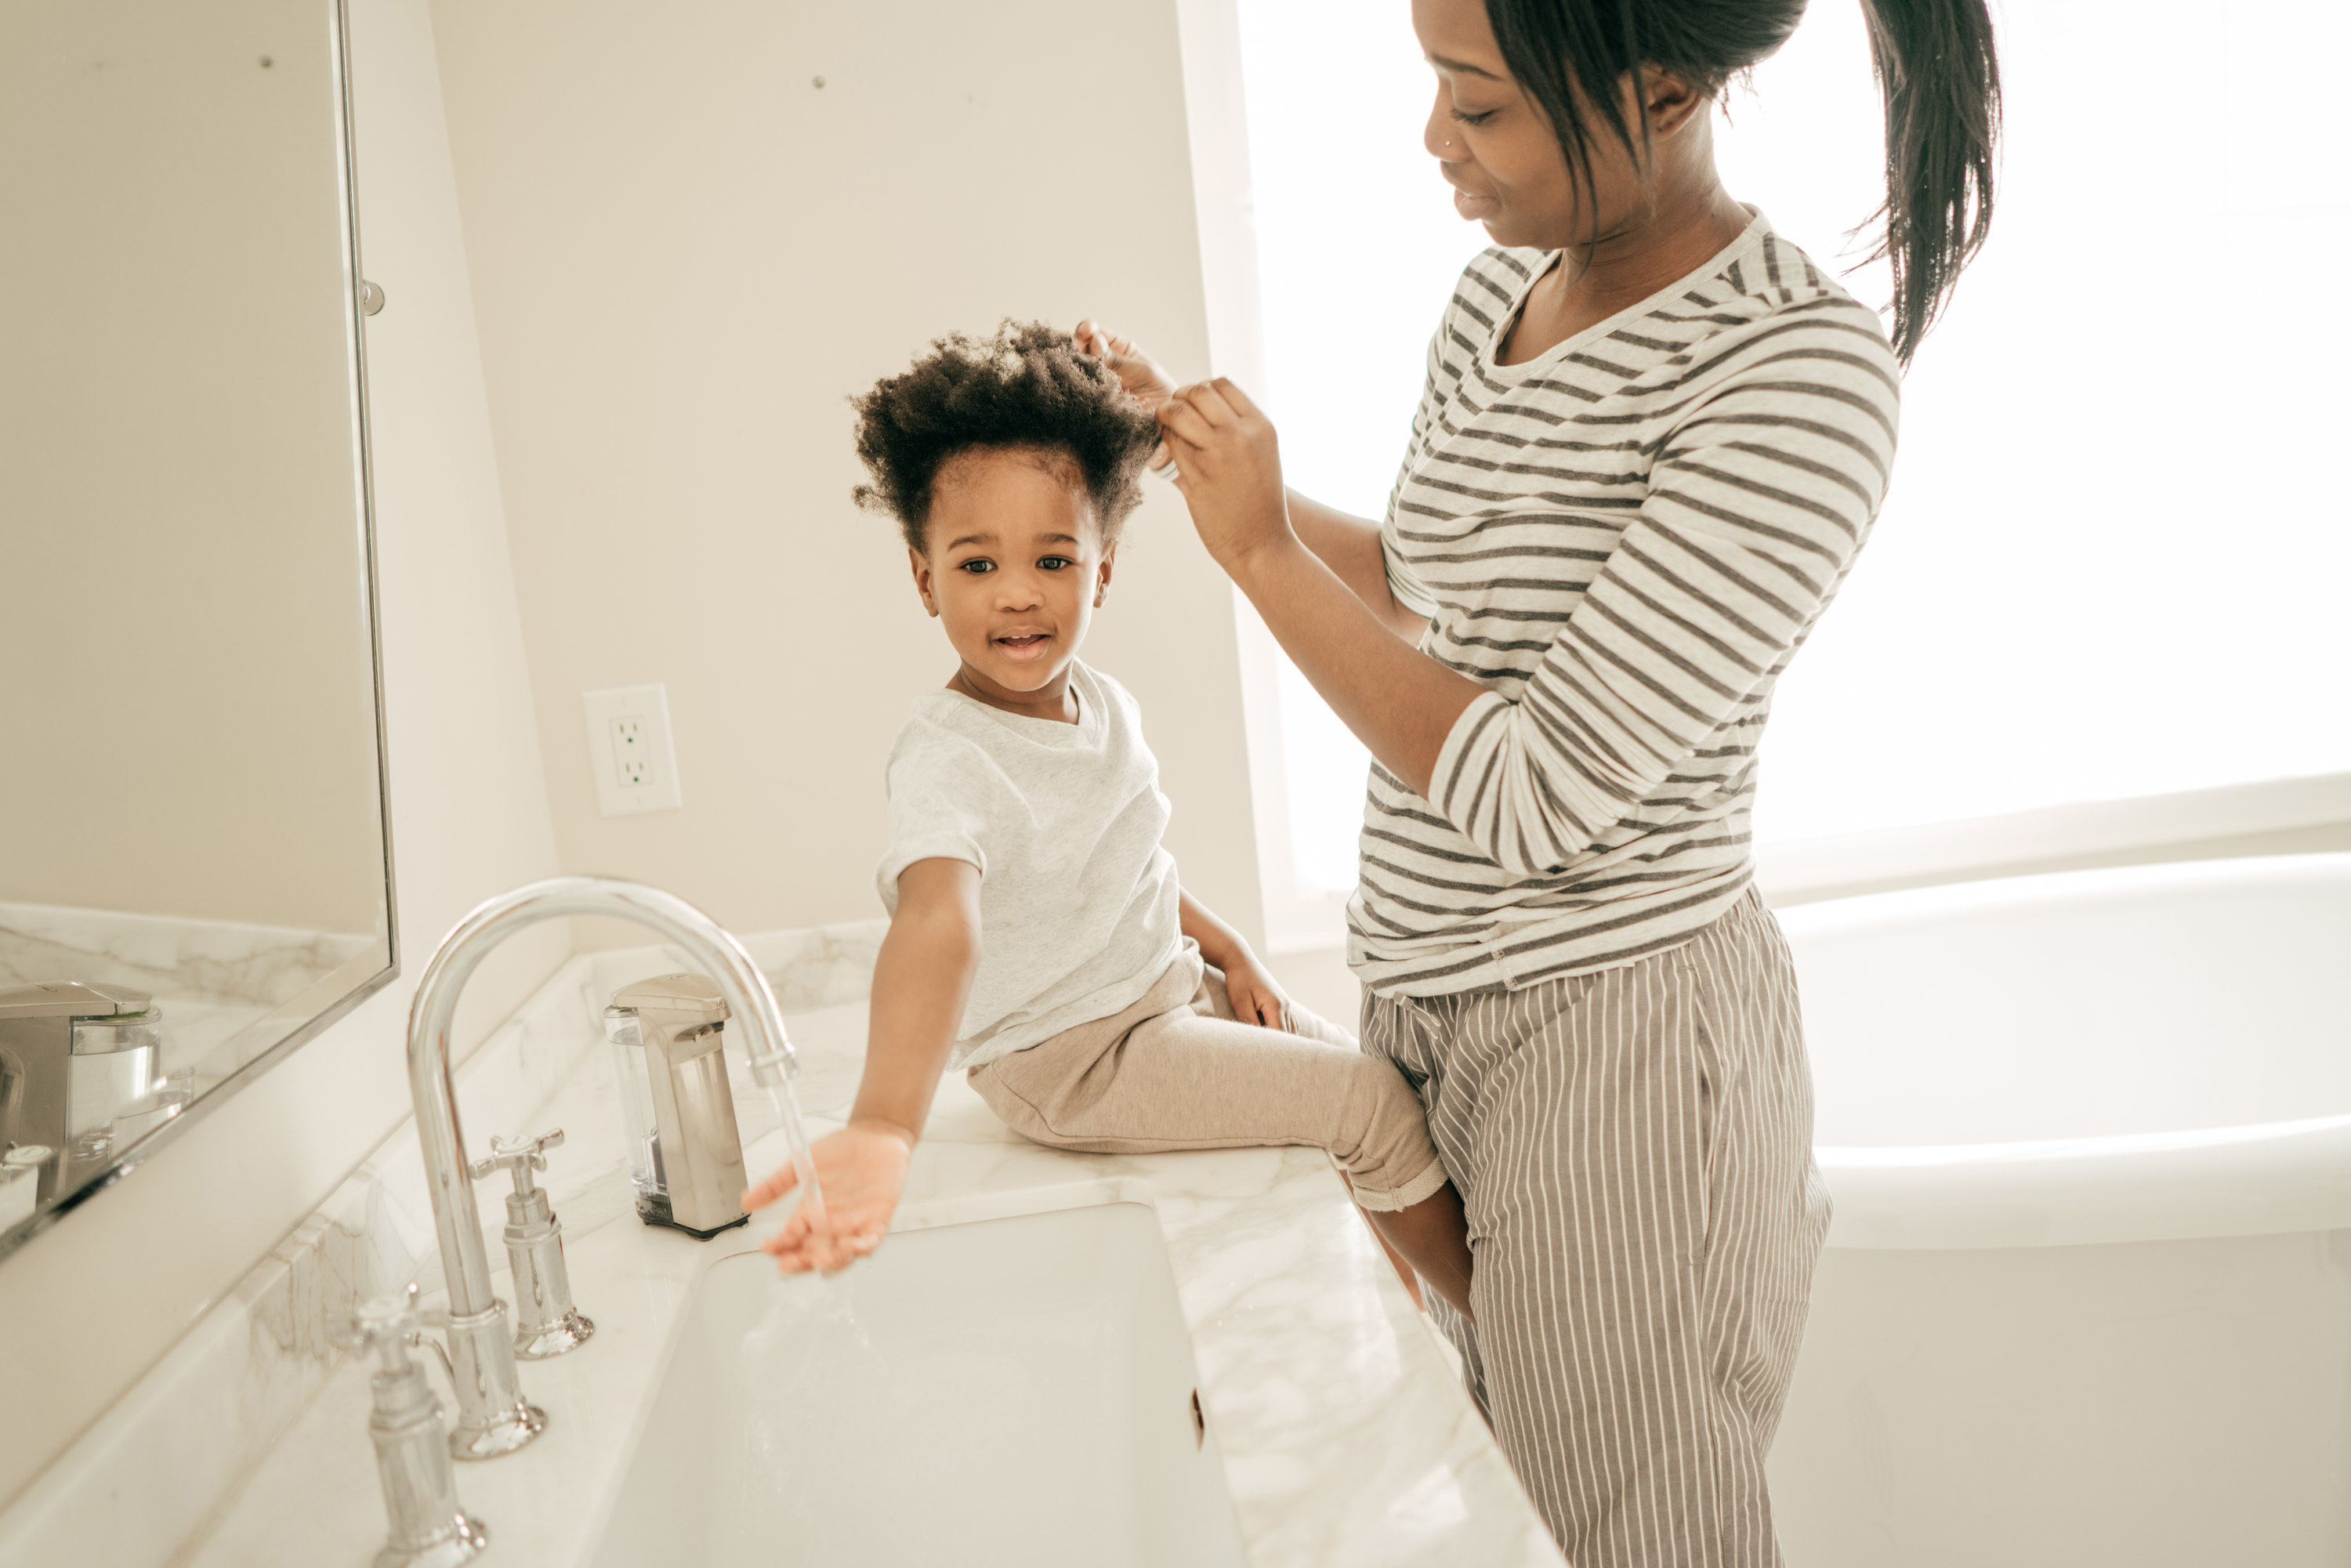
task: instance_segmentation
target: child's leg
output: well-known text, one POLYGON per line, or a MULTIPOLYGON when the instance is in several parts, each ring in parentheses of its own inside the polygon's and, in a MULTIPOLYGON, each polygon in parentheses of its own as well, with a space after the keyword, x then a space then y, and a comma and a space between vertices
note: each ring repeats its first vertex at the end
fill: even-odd
POLYGON ((1460 1208, 1428 1136, 1419 1100, 1392 1064, 1347 1047, 1217 1018, 1181 1006, 1135 1021, 1125 1016, 1081 1028, 972 1070, 972 1085, 1015 1131, 1051 1146, 1115 1154, 1284 1144, 1323 1147, 1348 1172, 1359 1199, 1382 1231, 1431 1285, 1466 1310, 1468 1254, 1460 1208))
POLYGON ((1449 1181, 1422 1203, 1392 1211, 1364 1210, 1392 1258, 1402 1257, 1441 1298, 1465 1319, 1475 1322, 1470 1301, 1472 1266, 1464 1207, 1458 1193, 1449 1181))
MULTIPOLYGON (((1470 1265, 1465 1217, 1458 1192, 1448 1184, 1421 1204, 1377 1214, 1359 1205, 1359 1211, 1417 1306, 1423 1305, 1419 1283, 1423 1278, 1466 1318, 1470 1265)), ((1358 1048, 1353 1035, 1293 1002, 1285 1019, 1290 1033, 1353 1050, 1358 1048)), ((1196 1012, 1205 1006, 1218 1019, 1235 1019, 1222 973, 1207 965, 1200 991, 1193 1000, 1196 1012)))

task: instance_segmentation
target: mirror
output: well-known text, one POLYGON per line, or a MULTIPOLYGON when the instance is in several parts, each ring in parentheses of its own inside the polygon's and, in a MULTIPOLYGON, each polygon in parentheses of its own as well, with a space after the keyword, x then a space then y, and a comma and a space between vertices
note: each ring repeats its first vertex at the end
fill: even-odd
POLYGON ((17 0, 0 17, 0 1253, 111 1183, 396 973, 376 643, 343 22, 335 0, 256 0, 189 7, 162 0, 17 0))

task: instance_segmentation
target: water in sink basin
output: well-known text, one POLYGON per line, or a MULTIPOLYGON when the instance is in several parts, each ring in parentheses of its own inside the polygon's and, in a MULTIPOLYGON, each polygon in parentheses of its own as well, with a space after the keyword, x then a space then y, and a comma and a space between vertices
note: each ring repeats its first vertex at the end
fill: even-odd
POLYGON ((715 1263, 696 1295, 595 1558, 595 1568, 805 1568, 1019 1564, 1022 1568, 1238 1568, 1244 1560, 1214 1439, 1198 1437, 1193 1416, 1196 1375, 1156 1216, 1142 1205, 1115 1204, 902 1234, 836 1281, 780 1280, 762 1255, 715 1263))

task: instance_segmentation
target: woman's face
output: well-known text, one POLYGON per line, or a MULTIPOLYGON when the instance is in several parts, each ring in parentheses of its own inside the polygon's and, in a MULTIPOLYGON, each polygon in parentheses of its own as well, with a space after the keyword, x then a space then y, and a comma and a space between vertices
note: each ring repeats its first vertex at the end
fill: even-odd
POLYGON ((1413 0, 1415 31, 1438 80, 1424 142, 1454 188, 1458 213, 1482 224, 1496 245, 1552 249, 1613 235, 1635 203, 1646 203, 1637 167, 1612 133, 1597 128, 1590 142, 1593 189, 1589 202, 1572 178, 1564 153, 1548 119, 1512 78, 1494 37, 1483 0, 1413 0))

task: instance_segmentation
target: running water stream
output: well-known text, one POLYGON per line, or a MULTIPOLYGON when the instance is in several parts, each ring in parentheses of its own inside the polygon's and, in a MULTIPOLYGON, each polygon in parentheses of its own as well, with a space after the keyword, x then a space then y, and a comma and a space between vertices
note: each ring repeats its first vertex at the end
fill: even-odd
POLYGON ((788 1139, 791 1161, 797 1175, 800 1207, 807 1209, 811 1222, 820 1222, 824 1216, 822 1195, 813 1161, 811 1147, 805 1132, 797 1102, 787 1073, 765 1087, 788 1139))

